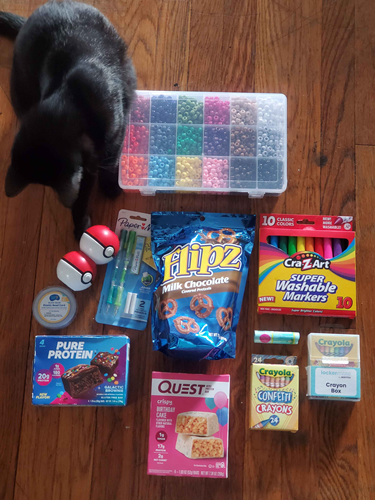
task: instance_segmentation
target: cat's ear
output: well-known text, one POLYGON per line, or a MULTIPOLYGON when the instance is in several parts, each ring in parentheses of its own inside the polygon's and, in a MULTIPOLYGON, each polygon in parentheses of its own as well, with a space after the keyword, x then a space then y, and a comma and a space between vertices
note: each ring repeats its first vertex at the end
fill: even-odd
POLYGON ((11 164, 6 175, 5 184, 5 193, 7 197, 14 197, 23 191, 27 187, 28 183, 12 165, 11 164))

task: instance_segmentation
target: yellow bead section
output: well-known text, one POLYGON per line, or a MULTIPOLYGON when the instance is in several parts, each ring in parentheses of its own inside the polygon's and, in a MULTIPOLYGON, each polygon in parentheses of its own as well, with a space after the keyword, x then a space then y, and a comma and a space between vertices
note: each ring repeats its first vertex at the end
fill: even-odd
POLYGON ((176 186, 183 187, 201 187, 202 183, 202 159, 198 157, 182 157, 178 156, 176 163, 176 170, 175 174, 176 180, 176 186))

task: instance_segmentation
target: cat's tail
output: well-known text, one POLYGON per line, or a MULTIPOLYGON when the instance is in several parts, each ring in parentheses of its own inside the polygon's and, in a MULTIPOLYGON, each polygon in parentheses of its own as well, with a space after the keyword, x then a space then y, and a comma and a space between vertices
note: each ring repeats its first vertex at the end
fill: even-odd
POLYGON ((20 30, 26 21, 24 17, 11 13, 0 11, 0 36, 5 36, 12 39, 16 38, 20 30))

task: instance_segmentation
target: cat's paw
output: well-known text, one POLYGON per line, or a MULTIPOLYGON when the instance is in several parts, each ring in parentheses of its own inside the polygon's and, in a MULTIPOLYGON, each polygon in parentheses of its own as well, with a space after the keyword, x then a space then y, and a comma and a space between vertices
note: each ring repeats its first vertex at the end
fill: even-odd
POLYGON ((74 235, 76 240, 79 241, 83 233, 92 225, 90 216, 86 215, 82 220, 80 224, 75 226, 74 231, 74 235))

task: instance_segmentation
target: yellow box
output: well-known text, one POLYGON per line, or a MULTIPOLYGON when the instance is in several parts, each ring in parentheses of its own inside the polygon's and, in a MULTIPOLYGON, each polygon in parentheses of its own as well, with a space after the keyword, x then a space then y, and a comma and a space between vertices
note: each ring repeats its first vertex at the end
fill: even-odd
MULTIPOLYGON (((250 399, 251 403, 250 416, 250 429, 272 430, 276 430, 296 432, 298 428, 299 394, 299 367, 295 365, 261 363, 253 362, 251 369, 251 392, 250 399)), ((258 355, 258 359, 263 357, 258 355)))

